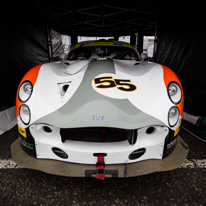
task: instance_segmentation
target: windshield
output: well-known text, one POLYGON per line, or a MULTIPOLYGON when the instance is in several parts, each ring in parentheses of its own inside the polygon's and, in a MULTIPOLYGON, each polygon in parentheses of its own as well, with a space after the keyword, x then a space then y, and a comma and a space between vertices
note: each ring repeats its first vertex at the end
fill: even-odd
POLYGON ((140 61, 138 53, 133 49, 125 47, 111 46, 90 46, 88 47, 81 47, 74 49, 69 53, 68 60, 77 60, 94 59, 103 58, 129 60, 133 60, 140 61))

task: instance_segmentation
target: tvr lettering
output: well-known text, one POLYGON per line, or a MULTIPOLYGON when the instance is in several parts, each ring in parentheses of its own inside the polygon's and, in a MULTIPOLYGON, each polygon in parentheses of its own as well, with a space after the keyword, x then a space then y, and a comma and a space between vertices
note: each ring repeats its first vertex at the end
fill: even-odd
POLYGON ((104 120, 105 117, 103 116, 92 116, 92 120, 104 120))

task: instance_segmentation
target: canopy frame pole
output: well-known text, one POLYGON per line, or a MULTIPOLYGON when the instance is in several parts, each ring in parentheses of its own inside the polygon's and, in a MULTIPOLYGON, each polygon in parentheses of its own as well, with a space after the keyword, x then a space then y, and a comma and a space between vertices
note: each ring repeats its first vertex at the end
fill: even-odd
POLYGON ((49 58, 49 62, 52 62, 53 57, 52 50, 52 44, 51 39, 50 28, 48 24, 46 26, 46 31, 47 35, 46 33, 47 41, 48 52, 49 58))

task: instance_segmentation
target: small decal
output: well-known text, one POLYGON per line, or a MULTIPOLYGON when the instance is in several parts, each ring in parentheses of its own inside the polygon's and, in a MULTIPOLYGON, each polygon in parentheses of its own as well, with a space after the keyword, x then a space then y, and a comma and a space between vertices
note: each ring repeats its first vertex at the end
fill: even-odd
POLYGON ((27 137, 26 134, 26 130, 21 127, 18 125, 18 130, 21 135, 26 138, 27 137))
POLYGON ((94 42, 94 46, 103 46, 101 45, 108 46, 113 46, 113 43, 111 42, 94 42))
POLYGON ((92 120, 104 120, 105 117, 103 116, 92 116, 92 120))
POLYGON ((83 47, 88 46, 93 46, 94 45, 93 42, 87 42, 89 43, 85 43, 84 42, 83 47))
POLYGON ((118 89, 122 91, 129 92, 135 91, 137 88, 136 86, 130 83, 132 81, 129 79, 113 79, 113 77, 111 76, 108 76, 106 77, 95 78, 94 80, 94 84, 98 86, 94 86, 97 88, 102 89, 112 88, 116 87, 118 89))
POLYGON ((122 47, 123 43, 114 43, 114 45, 119 45, 120 46, 121 45, 122 47))
POLYGON ((171 148, 176 142, 177 140, 175 138, 175 140, 168 144, 167 145, 167 149, 171 148))
POLYGON ((30 149, 33 149, 34 147, 34 145, 25 141, 22 139, 21 138, 21 143, 25 146, 30 149))
POLYGON ((174 137, 179 133, 180 129, 180 125, 181 126, 180 124, 175 130, 174 137))

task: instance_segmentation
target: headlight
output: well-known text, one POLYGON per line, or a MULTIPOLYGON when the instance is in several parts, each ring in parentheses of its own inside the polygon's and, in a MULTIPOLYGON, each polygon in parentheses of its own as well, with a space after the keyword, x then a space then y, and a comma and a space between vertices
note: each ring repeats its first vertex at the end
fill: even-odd
POLYGON ((22 102, 26 102, 30 97, 32 93, 33 89, 32 83, 29 81, 25 81, 21 84, 18 95, 20 101, 22 102))
POLYGON ((171 127, 175 126, 177 124, 179 117, 179 109, 175 106, 173 107, 171 107, 168 114, 168 122, 170 126, 171 127))
POLYGON ((22 105, 19 110, 19 114, 20 118, 25 125, 28 125, 30 121, 31 117, 31 115, 29 107, 26 105, 22 105))
POLYGON ((178 83, 176 82, 170 82, 167 89, 168 91, 168 95, 171 101, 175 104, 177 104, 181 101, 182 97, 182 92, 180 87, 178 83))

